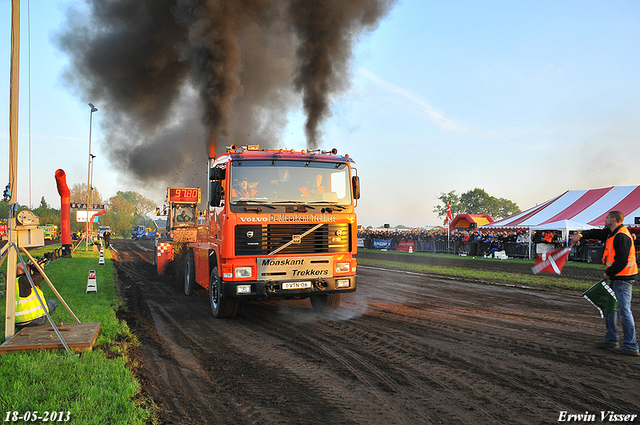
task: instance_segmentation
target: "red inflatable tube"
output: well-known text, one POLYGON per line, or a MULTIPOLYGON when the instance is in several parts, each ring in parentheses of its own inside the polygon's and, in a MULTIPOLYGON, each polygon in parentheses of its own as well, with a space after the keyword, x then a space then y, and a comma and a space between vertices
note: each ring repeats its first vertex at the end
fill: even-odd
POLYGON ((61 198, 60 230, 62 247, 62 256, 70 258, 72 249, 70 229, 70 191, 67 185, 65 172, 61 169, 55 171, 55 176, 58 192, 61 198))

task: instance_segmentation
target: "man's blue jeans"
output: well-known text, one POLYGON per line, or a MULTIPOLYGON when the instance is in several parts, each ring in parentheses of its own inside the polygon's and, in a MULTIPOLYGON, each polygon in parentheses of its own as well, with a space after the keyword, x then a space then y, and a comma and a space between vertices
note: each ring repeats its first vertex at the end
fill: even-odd
MULTIPOLYGON (((632 281, 612 280, 611 284, 618 302, 618 308, 623 331, 623 342, 625 347, 631 350, 638 350, 639 347, 637 342, 634 318, 631 310, 632 288, 632 281)), ((618 314, 615 310, 614 312, 605 317, 607 332, 605 336, 605 340, 610 341, 617 342, 619 338, 617 331, 617 320, 618 314)))

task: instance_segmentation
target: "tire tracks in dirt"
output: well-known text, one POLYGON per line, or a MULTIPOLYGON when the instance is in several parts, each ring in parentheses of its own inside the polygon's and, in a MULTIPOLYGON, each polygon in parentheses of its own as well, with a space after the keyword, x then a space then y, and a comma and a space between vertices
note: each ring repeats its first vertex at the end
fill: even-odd
POLYGON ((230 321, 212 318, 206 291, 200 288, 192 298, 182 294, 182 283, 156 277, 146 251, 127 253, 138 248, 130 243, 116 265, 127 300, 128 310, 123 316, 141 339, 139 375, 145 392, 159 404, 159 423, 272 424, 423 424, 428 423, 523 424, 557 422, 559 412, 579 413, 612 410, 618 413, 640 413, 638 360, 591 348, 592 343, 602 337, 603 324, 591 306, 574 293, 461 281, 413 272, 409 273, 359 266, 359 290, 345 295, 339 310, 325 314, 314 313, 307 301, 262 301, 242 304, 239 315, 230 321))

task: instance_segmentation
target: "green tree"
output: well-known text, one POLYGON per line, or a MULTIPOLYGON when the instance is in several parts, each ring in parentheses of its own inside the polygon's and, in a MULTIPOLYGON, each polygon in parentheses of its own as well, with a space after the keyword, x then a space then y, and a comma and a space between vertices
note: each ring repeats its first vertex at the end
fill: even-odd
POLYGON ((40 203, 40 208, 48 208, 48 205, 46 201, 44 196, 42 196, 40 203))
MULTIPOLYGON (((1 201, 0 204, 0 223, 6 224, 8 220, 9 212, 9 203, 1 201)), ((18 204, 18 212, 25 210, 31 210, 28 206, 18 204)), ((36 210, 32 210, 36 216, 40 217, 36 210)), ((56 224, 54 219, 54 221, 50 223, 44 223, 47 224, 56 224)), ((58 210, 51 209, 54 213, 58 210)), ((59 223, 59 211, 58 214, 58 221, 59 223)), ((42 219, 41 222, 42 225, 42 219)))
POLYGON ((39 218, 40 225, 47 225, 51 224, 60 227, 60 210, 47 207, 45 201, 45 206, 43 206, 41 201, 41 206, 31 211, 39 218))
POLYGON ((124 235, 129 234, 131 227, 146 219, 146 214, 150 212, 155 211, 156 205, 153 201, 134 191, 118 191, 116 195, 110 198, 108 202, 109 210, 101 219, 102 223, 111 227, 112 231, 124 235))
POLYGON ((455 190, 447 193, 443 193, 437 198, 443 203, 434 207, 433 212, 438 214, 438 218, 443 218, 443 224, 446 220, 448 205, 450 205, 451 209, 452 217, 455 217, 460 212, 464 211, 464 207, 462 205, 460 200, 460 196, 457 195, 455 190))
POLYGON ((103 214, 100 218, 101 225, 109 226, 112 234, 129 235, 131 227, 134 220, 130 215, 124 214, 119 214, 111 210, 110 210, 103 214))
POLYGON ((135 199, 128 198, 125 192, 118 191, 116 195, 110 198, 108 202, 110 210, 117 214, 126 215, 130 217, 134 216, 136 214, 135 203, 135 199))
MULTIPOLYGON (((70 203, 87 203, 88 199, 88 184, 83 183, 73 185, 70 191, 70 203)), ((103 202, 102 196, 98 190, 94 186, 91 196, 91 204, 102 204, 103 202)))
POLYGON ((521 212, 521 209, 513 202, 504 198, 499 198, 498 200, 499 204, 498 208, 498 212, 496 215, 496 217, 504 218, 521 212))
POLYGON ((143 216, 150 212, 155 211, 156 207, 155 202, 134 191, 125 191, 127 192, 118 191, 115 197, 110 198, 110 202, 115 198, 120 198, 117 202, 123 202, 134 208, 133 213, 138 215, 143 216))
POLYGON ((8 217, 9 207, 7 202, 1 201, 0 204, 0 223, 6 223, 8 219, 8 217))
MULTIPOLYGON (((75 203, 86 204, 88 200, 88 185, 84 183, 72 185, 70 192, 70 202, 75 203)), ((75 214, 72 210, 71 217, 71 231, 84 231, 86 222, 77 222, 75 214)), ((103 200, 102 196, 98 190, 93 186, 91 197, 91 204, 102 204, 103 200)))
POLYGON ((461 195, 460 200, 461 204, 465 206, 465 212, 468 214, 490 214, 497 206, 495 198, 487 194, 483 189, 476 188, 461 195))
POLYGON ((513 202, 504 198, 496 198, 490 195, 484 190, 479 188, 475 188, 464 193, 459 196, 453 191, 446 193, 442 193, 438 199, 443 203, 435 206, 433 212, 437 213, 439 218, 446 218, 447 203, 450 203, 452 211, 452 217, 459 213, 474 214, 488 214, 495 220, 507 217, 514 214, 521 212, 520 208, 513 202))

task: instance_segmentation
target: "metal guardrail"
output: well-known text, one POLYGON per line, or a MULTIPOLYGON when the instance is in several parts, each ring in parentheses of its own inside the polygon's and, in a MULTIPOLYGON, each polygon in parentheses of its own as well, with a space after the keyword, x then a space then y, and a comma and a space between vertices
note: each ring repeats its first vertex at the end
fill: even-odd
MULTIPOLYGON (((492 244, 486 243, 438 240, 427 242, 419 240, 415 242, 415 252, 444 253, 459 255, 474 256, 490 255, 492 244)), ((576 261, 600 264, 604 250, 604 246, 600 244, 582 244, 574 247, 569 255, 569 261, 576 261)), ((504 250, 508 257, 513 258, 531 259, 537 257, 537 245, 539 244, 534 243, 530 246, 526 243, 507 242, 501 244, 499 250, 504 250)), ((369 249, 374 249, 372 238, 365 238, 364 243, 364 248, 369 249)), ((396 250, 395 243, 392 239, 390 250, 396 250)), ((565 246, 563 243, 556 243, 554 248, 559 248, 565 246)))

